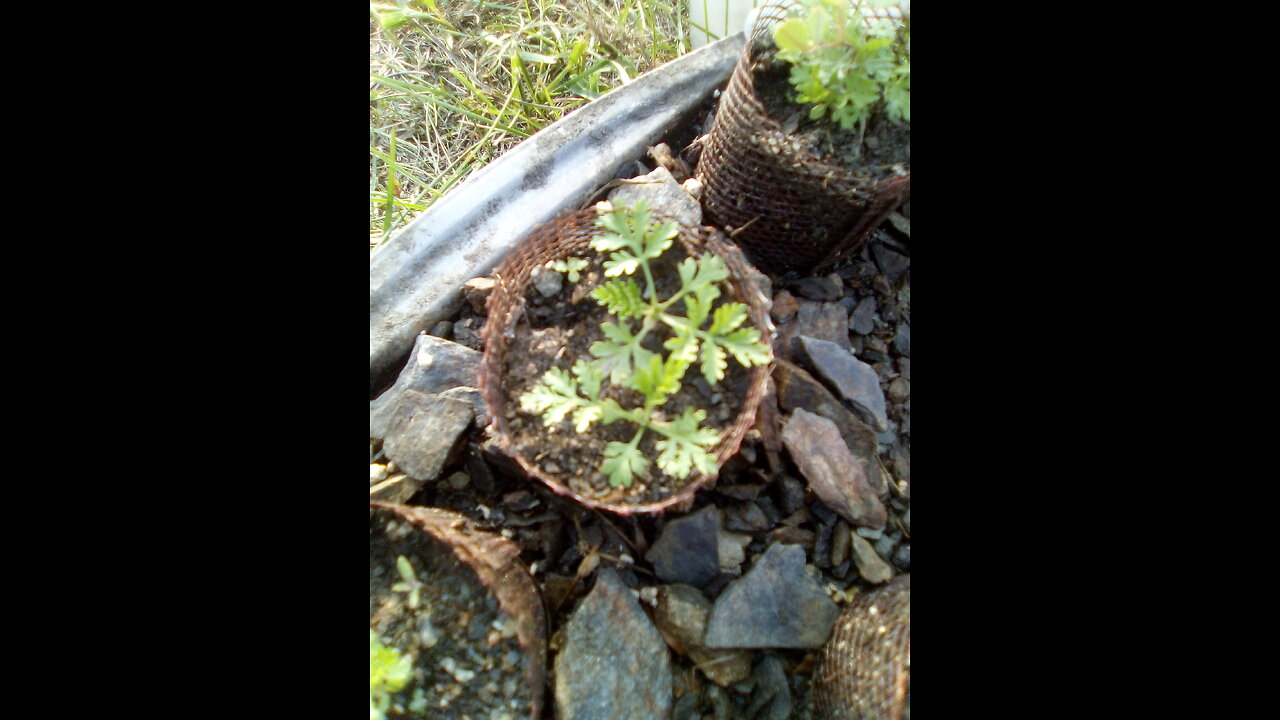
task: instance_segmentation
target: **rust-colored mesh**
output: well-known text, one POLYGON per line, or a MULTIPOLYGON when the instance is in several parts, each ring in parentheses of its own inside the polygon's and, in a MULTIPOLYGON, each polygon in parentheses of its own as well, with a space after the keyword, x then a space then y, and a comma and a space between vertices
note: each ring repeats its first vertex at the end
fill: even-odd
POLYGON ((478 529, 466 516, 440 509, 371 501, 371 509, 392 514, 410 523, 448 546, 456 557, 474 570, 482 584, 494 594, 502 610, 515 621, 518 642, 525 655, 525 676, 532 695, 529 720, 540 720, 545 694, 546 660, 546 619, 540 593, 521 560, 519 546, 498 534, 478 529))
MULTIPOLYGON (((484 348, 479 385, 500 446, 519 463, 523 470, 559 494, 571 497, 583 504, 621 514, 659 512, 691 497, 697 490, 714 479, 715 475, 692 474, 687 482, 668 496, 648 503, 630 500, 604 501, 582 496, 514 450, 507 418, 507 399, 503 379, 504 358, 523 307, 523 300, 533 270, 553 260, 593 253, 589 241, 602 230, 593 223, 598 213, 590 208, 564 213, 533 231, 503 260, 494 272, 495 285, 487 300, 488 318, 482 333, 484 348)), ((769 301, 754 279, 758 274, 738 249, 725 242, 721 233, 713 228, 687 226, 655 209, 651 214, 655 221, 674 221, 679 227, 678 240, 689 255, 696 256, 708 251, 720 256, 729 272, 728 293, 730 300, 747 304, 750 320, 761 333, 761 340, 772 350, 773 325, 769 317, 769 301)), ((742 408, 732 425, 724 431, 715 450, 717 469, 736 453, 752 424, 766 389, 770 367, 756 366, 747 369, 747 389, 742 408)))
POLYGON ((909 716, 910 698, 910 574, 893 579, 886 587, 858 596, 841 614, 823 651, 815 672, 810 696, 816 720, 900 720, 909 716))
POLYGON ((769 116, 754 88, 752 66, 771 42, 769 28, 786 15, 785 5, 769 4, 762 8, 717 109, 713 125, 699 158, 696 175, 704 185, 703 208, 712 219, 732 232, 733 238, 761 268, 774 272, 799 271, 824 272, 859 249, 868 235, 910 194, 910 173, 876 181, 855 175, 847 169, 821 160, 784 132, 779 120, 769 116))

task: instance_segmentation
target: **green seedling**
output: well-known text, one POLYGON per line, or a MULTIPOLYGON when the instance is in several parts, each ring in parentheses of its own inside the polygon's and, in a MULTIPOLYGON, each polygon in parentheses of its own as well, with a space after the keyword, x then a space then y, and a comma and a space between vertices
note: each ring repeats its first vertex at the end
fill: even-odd
MULTIPOLYGON (((882 19, 868 23, 863 20, 863 3, 846 0, 799 0, 787 19, 773 27, 773 39, 778 48, 778 57, 791 65, 790 78, 799 103, 811 103, 810 118, 816 120, 830 113, 832 120, 847 130, 864 125, 876 104, 882 101, 885 114, 890 120, 910 122, 910 44, 909 13, 898 23, 882 19)), ((881 1, 866 4, 882 7, 898 3, 881 1)))
POLYGON ((568 258, 554 261, 552 268, 559 272, 566 273, 567 279, 571 282, 578 282, 580 275, 580 271, 585 269, 588 265, 587 260, 580 258, 568 258))
POLYGON ((397 568, 402 580, 391 587, 394 592, 408 592, 408 604, 410 608, 416 609, 420 602, 421 592, 426 586, 416 578, 416 574, 409 560, 402 555, 397 557, 397 568))
POLYGON ((660 410, 671 396, 679 392, 686 369, 698 362, 702 375, 712 387, 724 378, 728 355, 745 367, 766 364, 772 359, 756 328, 742 327, 749 313, 745 304, 733 302, 715 305, 722 292, 717 284, 730 277, 721 257, 709 253, 682 261, 676 266, 681 287, 666 299, 659 298, 651 263, 670 248, 678 232, 675 222, 652 223, 647 201, 641 198, 633 208, 615 208, 608 202, 598 204, 596 224, 604 230, 591 241, 592 249, 610 256, 602 263, 607 280, 590 294, 614 319, 600 325, 605 338, 588 348, 594 360, 579 358, 570 370, 552 368, 521 399, 522 410, 541 414, 545 426, 557 425, 570 415, 575 432, 585 433, 596 420, 608 425, 623 419, 637 427, 630 442, 608 442, 600 469, 613 487, 630 487, 635 476, 646 477, 649 462, 638 446, 647 430, 662 436, 655 443, 658 467, 672 477, 686 478, 693 469, 706 474, 715 470, 715 457, 709 450, 720 440, 717 431, 700 426, 706 418, 706 410, 690 408, 670 419, 660 410), (645 401, 639 406, 624 409, 615 399, 600 397, 607 383, 637 391, 645 401), (664 356, 645 347, 645 339, 662 325, 671 331, 663 346, 669 353, 664 356), (632 278, 638 271, 643 278, 644 289, 632 278), (684 313, 676 312, 681 301, 684 313))
POLYGON ((397 648, 384 646, 375 631, 370 628, 370 720, 383 720, 392 700, 393 694, 403 689, 411 677, 414 657, 410 654, 402 655, 397 648))

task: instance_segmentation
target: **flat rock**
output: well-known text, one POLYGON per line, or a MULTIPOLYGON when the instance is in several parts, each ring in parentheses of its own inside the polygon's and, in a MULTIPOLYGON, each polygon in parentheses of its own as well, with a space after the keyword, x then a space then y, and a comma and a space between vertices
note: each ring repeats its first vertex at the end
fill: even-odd
POLYGON ((880 497, 888 492, 887 482, 880 472, 877 460, 879 443, 876 432, 842 404, 834 395, 808 373, 799 367, 784 360, 778 360, 773 373, 780 409, 786 413, 801 408, 831 420, 837 427, 848 448, 861 463, 869 482, 880 497))
POLYGON ((840 610, 805 567, 805 552, 799 545, 773 543, 759 556, 750 570, 727 586, 714 604, 704 641, 708 648, 818 648, 825 642, 840 610))
POLYGON ((673 698, 669 651, 664 640, 634 596, 612 569, 606 568, 599 571, 592 591, 584 598, 562 630, 561 647, 554 662, 556 717, 560 720, 667 720, 671 713, 673 698))
POLYGON ((681 583, 701 587, 715 577, 720 571, 719 543, 720 525, 719 510, 713 505, 709 505, 687 516, 668 522, 659 536, 645 556, 652 565, 658 577, 668 583, 681 583))
POLYGON ((654 611, 654 622, 670 647, 677 652, 690 658, 706 677, 723 688, 746 679, 751 671, 751 653, 741 650, 712 650, 702 645, 712 604, 697 588, 681 584, 659 586, 654 611))
POLYGON ((900 356, 910 356, 910 326, 906 323, 900 323, 896 330, 893 342, 893 348, 900 356))
POLYGON ((630 206, 643 197, 648 199, 651 212, 676 218, 687 226, 696 227, 702 223, 702 211, 700 203, 686 192, 666 168, 660 166, 646 175, 640 176, 623 183, 609 194, 610 203, 621 206, 630 206))
POLYGON ((845 444, 834 422, 798 407, 783 429, 782 440, 791 456, 814 492, 825 505, 855 526, 881 527, 887 522, 887 513, 874 488, 868 483, 863 464, 856 459, 845 444))
POLYGON ((884 393, 880 386, 878 375, 872 367, 854 357, 849 350, 835 343, 807 336, 799 336, 799 343, 815 375, 825 383, 874 426, 876 430, 882 432, 888 430, 888 419, 884 393))
POLYGON ((411 390, 426 393, 446 393, 455 398, 469 403, 481 427, 487 423, 485 406, 478 390, 478 374, 483 353, 433 335, 420 334, 415 341, 409 360, 392 387, 370 402, 370 438, 385 438, 390 420, 405 393, 411 390))
POLYGON ((473 415, 472 406, 463 401, 440 395, 406 390, 396 407, 389 421, 383 448, 384 452, 404 473, 421 482, 434 480, 448 461, 452 459, 462 443, 465 432, 472 422, 473 415))

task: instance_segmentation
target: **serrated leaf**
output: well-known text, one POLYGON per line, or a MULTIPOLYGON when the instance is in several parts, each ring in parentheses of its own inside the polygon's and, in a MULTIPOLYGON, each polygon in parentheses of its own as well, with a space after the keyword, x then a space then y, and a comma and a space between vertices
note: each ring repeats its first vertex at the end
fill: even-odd
POLYGON ((715 457, 708 450, 719 440, 719 433, 709 428, 700 428, 700 422, 705 420, 706 412, 700 409, 686 408, 683 414, 674 420, 660 426, 660 430, 665 438, 655 442, 655 447, 659 452, 657 463, 662 470, 673 477, 686 478, 690 471, 695 469, 703 473, 714 472, 716 464, 715 457))
POLYGON ((666 397, 680 390, 680 379, 684 366, 678 358, 672 363, 670 356, 666 362, 658 354, 651 354, 647 362, 637 363, 632 374, 623 382, 626 386, 643 394, 647 400, 657 406, 665 402, 666 397))
POLYGON ((572 370, 580 385, 581 391, 591 400, 597 400, 605 374, 599 367, 583 358, 579 358, 575 363, 572 370))
POLYGON ((802 19, 790 19, 775 26, 774 35, 774 42, 781 51, 798 54, 806 51, 811 44, 812 38, 809 27, 802 19))
POLYGON ((630 487, 633 482, 634 476, 644 474, 648 466, 648 461, 637 448, 625 443, 615 441, 607 444, 603 452, 605 459, 601 466, 601 472, 607 476, 612 487, 630 487))
POLYGON ((626 325, 607 322, 601 325, 602 330, 608 340, 594 342, 588 350, 598 359, 598 367, 609 375, 611 383, 622 383, 634 370, 635 366, 648 362, 653 353, 640 346, 638 337, 634 336, 626 325))
POLYGON ((747 367, 767 364, 771 359, 769 351, 761 344, 759 331, 754 328, 743 328, 717 340, 717 344, 728 350, 740 364, 747 367))
POLYGON ((577 393, 577 381, 564 370, 557 368, 552 368, 545 373, 541 382, 533 386, 520 397, 521 408, 530 412, 541 413, 544 425, 551 426, 561 422, 567 414, 583 404, 577 393))
POLYGON ((636 318, 643 317, 646 305, 642 299, 639 286, 632 279, 613 279, 597 287, 591 292, 591 296, 612 314, 621 318, 636 318))
POLYGON ((727 364, 725 353, 715 342, 708 341, 703 343, 701 354, 701 372, 708 383, 713 385, 723 378, 727 364))
POLYGON ((716 308, 711 326, 707 330, 708 334, 715 335, 724 335, 737 328, 746 320, 748 311, 746 305, 739 303, 726 303, 716 308))
POLYGON ((579 433, 583 433, 587 431, 592 423, 602 417, 602 409, 597 406, 587 406, 580 408, 574 412, 575 431, 579 433))

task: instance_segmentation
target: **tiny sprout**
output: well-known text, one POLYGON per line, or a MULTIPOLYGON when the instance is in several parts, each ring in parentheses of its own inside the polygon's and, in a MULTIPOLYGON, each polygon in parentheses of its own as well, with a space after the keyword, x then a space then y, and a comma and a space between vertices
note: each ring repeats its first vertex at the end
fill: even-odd
POLYGON ((420 602, 421 590, 426 586, 418 580, 410 562, 402 555, 397 557, 397 568, 403 581, 394 584, 391 589, 396 592, 409 592, 408 603, 410 608, 416 609, 420 602))
POLYGON ((553 265, 553 269, 567 274, 567 279, 571 282, 578 282, 580 275, 580 271, 585 269, 589 264, 584 258, 575 258, 556 260, 553 265))

